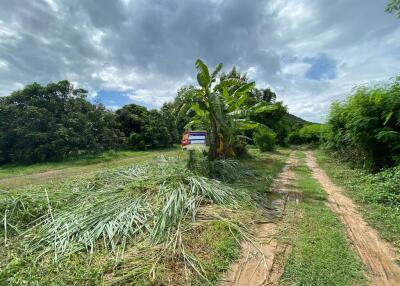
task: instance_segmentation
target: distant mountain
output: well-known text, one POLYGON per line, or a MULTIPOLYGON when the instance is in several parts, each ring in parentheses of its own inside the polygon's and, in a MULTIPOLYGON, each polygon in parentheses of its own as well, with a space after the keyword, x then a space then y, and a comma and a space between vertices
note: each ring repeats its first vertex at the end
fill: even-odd
POLYGON ((286 119, 288 122, 291 130, 297 130, 301 128, 306 125, 313 124, 315 123, 308 121, 307 121, 301 118, 287 112, 286 119))

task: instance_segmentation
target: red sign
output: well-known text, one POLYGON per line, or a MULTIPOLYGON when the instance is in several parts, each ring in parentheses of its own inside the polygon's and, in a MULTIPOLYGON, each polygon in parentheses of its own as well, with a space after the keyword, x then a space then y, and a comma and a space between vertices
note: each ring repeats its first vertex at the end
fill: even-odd
POLYGON ((207 132, 203 131, 188 131, 183 134, 182 139, 181 145, 185 150, 188 146, 191 147, 204 147, 206 146, 206 142, 207 132))

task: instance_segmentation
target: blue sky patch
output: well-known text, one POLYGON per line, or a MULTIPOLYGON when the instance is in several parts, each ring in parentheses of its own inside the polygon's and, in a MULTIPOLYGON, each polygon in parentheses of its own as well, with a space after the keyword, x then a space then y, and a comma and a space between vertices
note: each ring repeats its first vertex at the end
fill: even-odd
POLYGON ((115 110, 116 109, 120 108, 125 105, 134 103, 140 105, 147 107, 149 109, 153 109, 157 107, 150 104, 142 102, 138 100, 134 100, 128 95, 133 94, 130 92, 122 91, 102 90, 101 90, 97 92, 97 96, 89 98, 88 100, 93 103, 100 103, 107 107, 109 109, 115 110))
POLYGON ((303 62, 311 64, 311 66, 307 71, 305 75, 306 78, 312 80, 331 79, 335 79, 337 74, 336 63, 336 61, 332 58, 325 54, 319 54, 318 56, 314 57, 308 57, 303 60, 303 62))

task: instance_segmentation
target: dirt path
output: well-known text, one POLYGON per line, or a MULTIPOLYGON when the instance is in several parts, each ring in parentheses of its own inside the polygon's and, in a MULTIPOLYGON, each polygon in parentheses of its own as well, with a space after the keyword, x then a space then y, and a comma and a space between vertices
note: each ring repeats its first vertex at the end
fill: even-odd
MULTIPOLYGON (((284 211, 286 199, 279 199, 274 202, 281 214, 275 222, 265 223, 258 224, 255 234, 255 239, 254 244, 247 241, 242 243, 241 248, 241 254, 238 260, 231 267, 226 276, 220 283, 221 286, 250 286, 273 285, 277 285, 283 270, 279 265, 276 265, 276 254, 285 250, 277 242, 274 236, 277 234, 279 221, 284 211)), ((295 179, 295 175, 292 169, 297 163, 297 159, 293 151, 287 161, 285 166, 275 181, 272 187, 272 191, 283 195, 283 198, 288 196, 290 183, 295 179)))
POLYGON ((313 154, 311 151, 307 151, 307 165, 311 168, 313 175, 320 183, 328 194, 328 205, 339 217, 346 227, 348 235, 368 271, 367 275, 372 285, 383 286, 396 286, 400 285, 400 266, 396 264, 396 253, 394 248, 388 243, 381 239, 376 231, 367 225, 360 214, 357 210, 357 206, 353 203, 351 199, 343 195, 343 190, 332 182, 323 170, 319 167, 313 154))

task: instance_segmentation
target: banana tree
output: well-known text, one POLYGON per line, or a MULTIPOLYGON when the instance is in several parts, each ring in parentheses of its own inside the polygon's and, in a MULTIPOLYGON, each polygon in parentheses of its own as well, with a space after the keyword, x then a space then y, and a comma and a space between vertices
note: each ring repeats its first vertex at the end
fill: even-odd
POLYGON ((196 62, 198 87, 193 87, 186 89, 183 93, 179 94, 176 100, 178 108, 178 116, 182 116, 186 114, 190 111, 194 111, 195 115, 189 123, 188 126, 204 126, 210 131, 210 140, 209 159, 213 160, 235 155, 233 147, 235 142, 244 130, 257 128, 260 124, 246 119, 252 114, 272 109, 274 107, 261 104, 250 106, 245 105, 249 92, 256 87, 254 82, 247 83, 237 79, 231 78, 223 79, 217 82, 217 77, 222 68, 222 64, 217 64, 211 75, 207 66, 199 59, 196 62))

